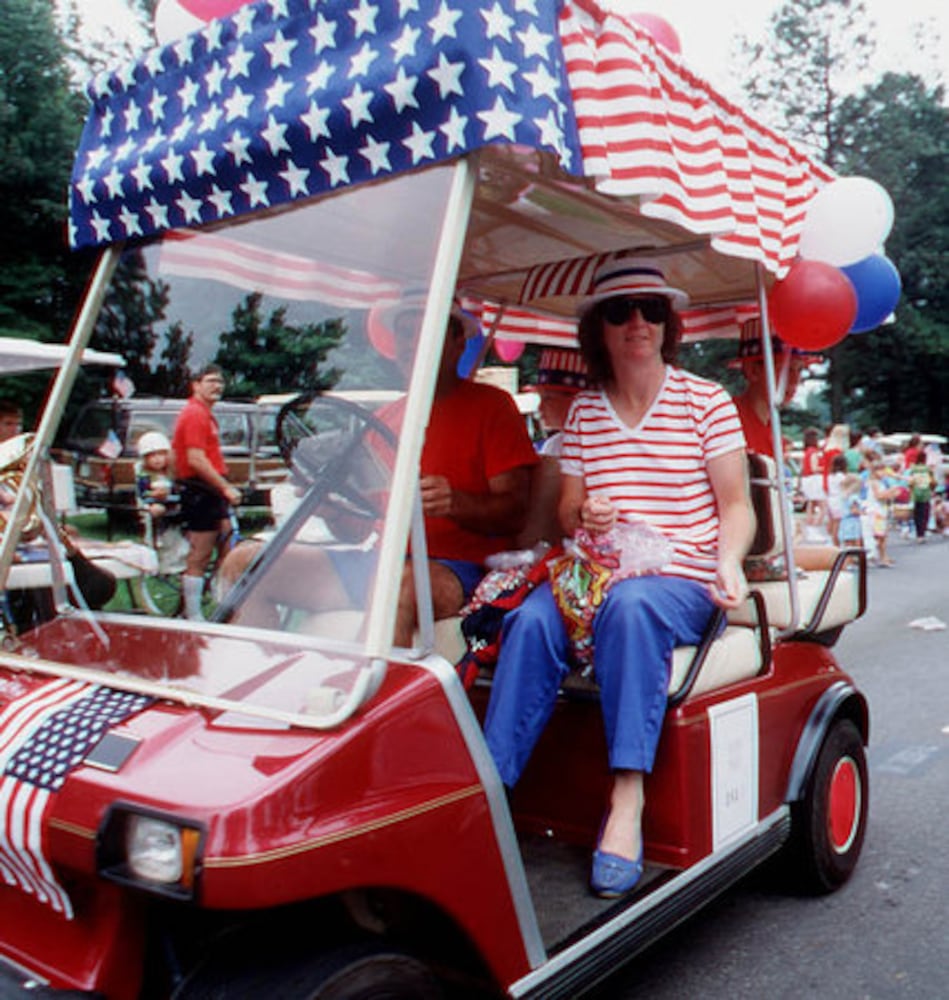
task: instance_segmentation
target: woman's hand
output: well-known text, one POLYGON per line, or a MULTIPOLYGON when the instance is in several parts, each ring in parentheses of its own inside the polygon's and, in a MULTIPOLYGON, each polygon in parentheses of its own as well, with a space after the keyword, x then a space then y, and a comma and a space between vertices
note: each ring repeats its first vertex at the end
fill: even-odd
POLYGON ((603 534, 612 529, 617 519, 617 510, 609 500, 599 495, 592 495, 585 498, 580 510, 580 526, 591 534, 603 534))
POLYGON ((715 604, 725 610, 729 610, 739 607, 746 598, 748 593, 748 586, 740 560, 734 557, 725 556, 720 559, 717 567, 715 583, 709 585, 709 592, 715 604))

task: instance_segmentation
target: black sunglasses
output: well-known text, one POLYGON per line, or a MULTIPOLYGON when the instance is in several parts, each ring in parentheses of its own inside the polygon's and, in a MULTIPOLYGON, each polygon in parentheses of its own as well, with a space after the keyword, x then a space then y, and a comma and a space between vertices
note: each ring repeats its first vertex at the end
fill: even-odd
POLYGON ((647 323, 654 324, 664 323, 669 319, 670 305, 667 298, 660 296, 615 296, 605 300, 601 304, 601 314, 608 323, 615 326, 624 325, 629 322, 634 312, 638 310, 641 316, 647 323))

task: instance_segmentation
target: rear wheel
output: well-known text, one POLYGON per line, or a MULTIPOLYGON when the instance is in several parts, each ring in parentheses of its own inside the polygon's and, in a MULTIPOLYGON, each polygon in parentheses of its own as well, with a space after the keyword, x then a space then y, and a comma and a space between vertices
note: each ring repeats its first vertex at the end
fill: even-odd
POLYGON ((825 893, 835 890, 848 880, 858 861, 865 835, 868 807, 868 771, 862 738, 855 724, 847 719, 838 719, 831 725, 822 744, 802 799, 793 806, 793 825, 792 856, 805 889, 810 892, 825 893))

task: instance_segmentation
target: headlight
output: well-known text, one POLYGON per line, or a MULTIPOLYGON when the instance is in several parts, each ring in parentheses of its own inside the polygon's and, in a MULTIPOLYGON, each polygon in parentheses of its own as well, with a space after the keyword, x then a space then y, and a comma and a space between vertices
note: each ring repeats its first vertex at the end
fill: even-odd
POLYGON ((174 883, 179 881, 183 872, 181 833, 178 827, 166 821, 144 816, 129 816, 126 830, 127 858, 130 871, 135 875, 145 880, 164 883, 174 883))
POLYGON ((200 825, 171 815, 142 811, 134 807, 116 804, 105 818, 99 837, 97 858, 100 874, 113 880, 177 898, 192 899, 200 863, 200 850, 203 843, 204 831, 200 825))

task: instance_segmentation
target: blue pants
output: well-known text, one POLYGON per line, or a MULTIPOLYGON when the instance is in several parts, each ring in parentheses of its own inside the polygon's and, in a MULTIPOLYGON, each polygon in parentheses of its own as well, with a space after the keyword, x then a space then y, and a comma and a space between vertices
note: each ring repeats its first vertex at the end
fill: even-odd
MULTIPOLYGON (((652 768, 665 710, 673 648, 700 642, 715 606, 704 584, 672 576, 648 576, 624 580, 612 586, 593 621, 595 678, 599 686, 611 768, 649 772, 652 768)), ((487 743, 504 784, 512 786, 517 782, 536 743, 553 710, 560 684, 569 670, 569 641, 549 584, 543 584, 504 619, 501 648, 484 726, 487 743)))

